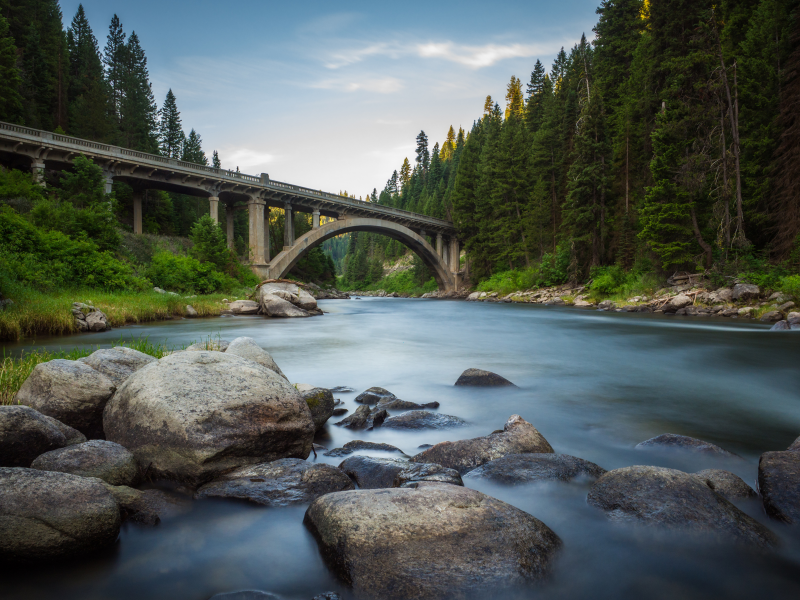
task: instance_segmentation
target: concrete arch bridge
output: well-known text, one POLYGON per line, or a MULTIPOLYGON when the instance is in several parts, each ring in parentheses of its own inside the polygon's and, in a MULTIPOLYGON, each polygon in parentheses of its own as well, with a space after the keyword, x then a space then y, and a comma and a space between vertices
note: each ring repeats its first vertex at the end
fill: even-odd
POLYGON ((142 234, 142 199, 145 190, 154 189, 208 198, 210 216, 218 222, 220 203, 225 209, 228 244, 233 247, 233 215, 236 210, 247 210, 249 219, 249 261, 253 271, 263 278, 279 278, 285 275, 304 254, 330 237, 354 231, 367 231, 384 234, 398 240, 415 252, 432 271, 441 291, 458 290, 460 281, 460 245, 453 222, 273 180, 265 173, 256 176, 182 161, 7 123, 0 122, 0 164, 16 168, 30 168, 44 184, 46 172, 69 169, 77 156, 85 155, 103 168, 107 193, 115 181, 123 181, 133 188, 133 231, 142 234), (269 256, 269 210, 274 207, 283 209, 286 213, 283 249, 275 258, 269 256), (293 211, 312 213, 312 230, 299 238, 295 238, 293 211), (332 220, 321 226, 321 215, 332 220))

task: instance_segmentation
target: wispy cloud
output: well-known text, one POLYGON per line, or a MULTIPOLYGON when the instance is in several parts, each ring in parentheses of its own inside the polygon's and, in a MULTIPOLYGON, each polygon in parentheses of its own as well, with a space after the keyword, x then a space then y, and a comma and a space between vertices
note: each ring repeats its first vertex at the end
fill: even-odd
POLYGON ((250 172, 254 173, 269 164, 275 161, 276 156, 262 151, 238 147, 227 151, 223 148, 223 156, 225 168, 234 169, 238 166, 243 172, 250 172))
POLYGON ((312 84, 311 87, 321 89, 337 89, 348 92, 367 91, 383 94, 387 94, 394 93, 401 90, 404 86, 402 81, 393 77, 386 77, 382 78, 366 78, 356 81, 345 79, 328 79, 312 84))

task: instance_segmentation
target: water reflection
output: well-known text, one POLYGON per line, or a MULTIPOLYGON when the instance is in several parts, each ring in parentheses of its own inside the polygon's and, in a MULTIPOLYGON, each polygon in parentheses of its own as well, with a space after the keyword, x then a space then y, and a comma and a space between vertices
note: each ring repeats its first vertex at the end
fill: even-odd
MULTIPOLYGON (((720 319, 662 318, 640 314, 603 314, 553 307, 391 299, 321 302, 327 316, 308 320, 266 320, 254 317, 183 320, 115 330, 107 333, 39 341, 38 346, 63 347, 67 344, 107 345, 121 337, 149 336, 150 341, 181 345, 209 337, 251 336, 270 351, 290 380, 328 387, 347 385, 359 391, 377 385, 413 402, 440 401, 440 412, 465 418, 470 425, 454 430, 353 432, 330 425, 317 441, 333 449, 353 439, 387 442, 415 455, 418 445, 483 435, 501 427, 511 414, 519 414, 536 426, 558 452, 579 456, 608 469, 635 464, 667 466, 692 472, 707 468, 725 468, 755 485, 758 455, 767 450, 785 449, 800 432, 800 335, 768 332, 765 325, 720 319), (638 442, 667 431, 706 439, 740 456, 714 457, 633 448, 638 442), (499 372, 520 387, 494 390, 452 387, 459 374, 470 366, 499 372)), ((11 598, 205 598, 222 590, 257 588, 303 599, 337 586, 321 562, 314 543, 302 525, 303 508, 270 509, 223 501, 209 501, 151 531, 127 527, 115 555, 57 569, 3 575, 5 593, 11 598)), ((553 528, 566 542, 554 576, 534 594, 544 598, 800 597, 800 536, 770 523, 784 541, 778 554, 755 555, 734 547, 707 546, 703 541, 653 535, 652 531, 609 525, 604 516, 585 504, 588 482, 501 487, 472 480, 467 484, 530 512, 553 528)), ((766 523, 757 502, 746 502, 739 507, 766 523)), ((531 590, 503 592, 503 598, 531 597, 531 590)), ((355 393, 337 394, 353 412, 355 393)), ((319 455, 317 460, 337 464, 343 459, 319 455)), ((19 352, 22 344, 5 349, 19 352)))

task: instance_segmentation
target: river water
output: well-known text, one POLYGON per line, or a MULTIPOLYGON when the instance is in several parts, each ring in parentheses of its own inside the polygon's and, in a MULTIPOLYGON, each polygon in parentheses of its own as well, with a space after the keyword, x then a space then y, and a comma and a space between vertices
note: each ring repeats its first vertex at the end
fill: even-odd
MULTIPOLYGON (((468 426, 456 429, 402 433, 396 430, 353 432, 329 424, 316 441, 332 449, 352 439, 387 442, 415 455, 418 445, 481 436, 501 428, 510 415, 519 414, 534 425, 559 453, 575 455, 610 469, 639 464, 665 466, 693 472, 706 468, 727 468, 755 487, 759 454, 767 450, 784 450, 800 433, 800 334, 769 331, 766 325, 735 320, 600 312, 554 307, 427 300, 366 299, 320 302, 327 315, 312 319, 266 320, 256 316, 174 321, 119 329, 106 333, 37 341, 39 347, 66 348, 82 344, 107 345, 122 338, 144 336, 176 346, 212 338, 252 337, 270 352, 292 382, 356 388, 356 393, 338 394, 352 414, 355 394, 373 386, 382 386, 403 399, 418 402, 440 401, 439 412, 467 419, 468 426), (740 455, 740 460, 633 448, 639 442, 665 432, 699 437, 740 455), (455 388, 452 383, 469 366, 497 372, 517 384, 518 389, 455 388)), ((223 590, 259 589, 301 600, 327 590, 347 591, 329 574, 302 522, 305 506, 277 510, 239 502, 216 500, 194 503, 191 511, 150 529, 124 525, 118 546, 104 556, 58 566, 2 573, 0 597, 34 599, 204 599, 223 590)), ((588 482, 535 484, 507 487, 471 481, 468 485, 525 510, 543 521, 565 542, 550 581, 522 590, 497 591, 496 598, 800 598, 800 533, 767 520, 758 501, 737 502, 738 506, 770 527, 782 538, 780 551, 764 554, 681 535, 664 535, 645 528, 610 524, 602 513, 586 504, 588 482)), ((316 460, 337 464, 343 459, 320 456, 316 460)))

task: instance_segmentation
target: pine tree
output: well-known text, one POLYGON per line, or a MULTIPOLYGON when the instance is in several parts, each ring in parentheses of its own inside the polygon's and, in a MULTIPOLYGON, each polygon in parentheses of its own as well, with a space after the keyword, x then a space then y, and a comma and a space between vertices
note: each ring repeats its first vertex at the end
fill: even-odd
POLYGON ((208 161, 206 156, 202 149, 202 141, 200 136, 193 128, 182 147, 181 160, 202 165, 208 165, 208 161))
POLYGON ((118 17, 115 13, 111 21, 103 56, 103 63, 105 67, 107 80, 110 90, 113 114, 119 121, 121 110, 122 100, 125 89, 125 79, 128 61, 127 56, 126 36, 118 17))
POLYGON ((400 179, 402 186, 403 191, 405 191, 410 181, 411 169, 409 161, 407 157, 406 157, 401 167, 400 172, 400 179))
POLYGON ((217 150, 213 150, 212 161, 212 167, 218 169, 222 168, 221 167, 221 162, 217 150))
POLYGON ((512 75, 510 82, 507 86, 506 101, 505 118, 508 118, 512 114, 516 115, 519 118, 523 118, 524 112, 524 102, 521 84, 521 82, 517 77, 512 75))
POLYGON ((120 114, 120 132, 122 144, 129 148, 150 153, 158 153, 159 146, 158 141, 156 120, 158 113, 149 78, 149 73, 147 67, 147 60, 136 33, 132 32, 125 47, 125 61, 122 88, 120 114))
POLYGON ((416 138, 417 145, 416 150, 416 164, 422 169, 423 173, 427 173, 430 160, 430 154, 428 148, 428 138, 424 131, 421 131, 416 138))
POLYGON ((185 138, 175 96, 170 88, 167 94, 164 102, 159 113, 160 120, 159 125, 159 136, 161 155, 172 158, 180 158, 183 144, 185 138))
POLYGON ((456 145, 456 134, 454 129, 452 125, 451 125, 448 131, 445 142, 442 144, 440 159, 447 161, 451 160, 455 151, 456 145))
POLYGON ((548 77, 542 64, 538 58, 531 74, 531 79, 527 86, 528 100, 525 106, 526 124, 531 134, 536 133, 541 125, 543 116, 544 94, 546 80, 548 77))
POLYGON ((13 39, 10 34, 8 21, 0 14, 0 120, 14 123, 21 122, 23 109, 22 104, 22 97, 19 92, 19 87, 21 83, 19 72, 16 66, 17 52, 13 39))

